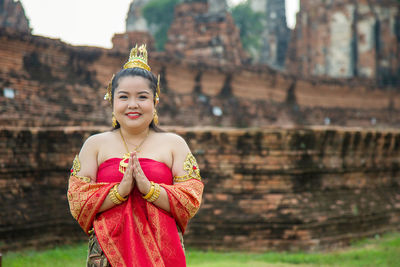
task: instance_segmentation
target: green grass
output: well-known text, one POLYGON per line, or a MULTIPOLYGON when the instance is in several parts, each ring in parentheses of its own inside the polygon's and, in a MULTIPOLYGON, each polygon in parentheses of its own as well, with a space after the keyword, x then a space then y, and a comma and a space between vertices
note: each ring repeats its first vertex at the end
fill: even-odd
MULTIPOLYGON (((270 252, 261 254, 233 252, 227 253, 207 251, 207 252, 190 249, 187 250, 187 261, 189 267, 228 267, 249 266, 253 267, 270 266, 276 267, 293 266, 299 267, 310 266, 375 266, 400 266, 400 233, 394 233, 371 239, 366 239, 353 244, 351 247, 334 252, 318 253, 286 253, 270 252)), ((66 267, 80 267, 85 265, 87 246, 86 242, 73 246, 65 246, 45 251, 29 251, 14 253, 8 253, 3 256, 3 267, 23 266, 42 267, 66 267)))

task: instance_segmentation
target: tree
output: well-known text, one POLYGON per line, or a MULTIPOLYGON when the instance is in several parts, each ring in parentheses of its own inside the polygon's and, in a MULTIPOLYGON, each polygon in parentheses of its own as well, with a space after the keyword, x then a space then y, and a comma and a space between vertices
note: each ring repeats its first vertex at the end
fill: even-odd
POLYGON ((167 40, 167 33, 174 18, 174 11, 175 7, 178 3, 179 0, 153 0, 143 7, 143 14, 150 27, 156 28, 154 36, 156 44, 156 49, 160 51, 164 50, 164 46, 167 40))
POLYGON ((254 56, 261 47, 262 43, 261 35, 263 31, 263 24, 262 22, 263 18, 263 14, 260 12, 255 12, 251 9, 250 5, 247 1, 234 6, 231 10, 232 15, 236 25, 237 25, 240 30, 240 36, 244 49, 254 56))

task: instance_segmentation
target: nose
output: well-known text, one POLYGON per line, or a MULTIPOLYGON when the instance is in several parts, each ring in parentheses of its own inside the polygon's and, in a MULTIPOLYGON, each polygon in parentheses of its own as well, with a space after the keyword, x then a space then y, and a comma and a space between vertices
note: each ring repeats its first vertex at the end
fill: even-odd
POLYGON ((133 109, 138 107, 138 102, 133 98, 132 97, 129 101, 128 106, 129 109, 133 109))

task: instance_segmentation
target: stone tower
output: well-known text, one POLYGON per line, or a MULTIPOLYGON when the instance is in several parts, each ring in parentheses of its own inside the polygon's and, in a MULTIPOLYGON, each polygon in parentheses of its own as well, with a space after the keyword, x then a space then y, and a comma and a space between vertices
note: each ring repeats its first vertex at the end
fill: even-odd
POLYGON ((126 20, 126 32, 130 32, 139 31, 144 32, 149 30, 147 22, 143 16, 142 13, 142 7, 147 4, 150 0, 134 0, 130 5, 126 20))
POLYGON ((228 8, 226 0, 208 0, 209 7, 208 8, 208 13, 211 14, 220 14, 226 12, 228 8))
POLYGON ((165 48, 167 54, 172 55, 176 57, 198 62, 204 62, 212 64, 238 66, 248 58, 244 51, 241 44, 239 31, 235 24, 231 15, 227 10, 226 0, 211 0, 207 3, 206 1, 188 1, 186 0, 182 3, 177 5, 175 9, 175 17, 169 30, 168 35, 168 39, 165 48))
POLYGON ((24 9, 20 1, 15 2, 12 0, 0 0, 0 27, 7 28, 11 28, 21 32, 27 33, 31 33, 31 30, 29 26, 29 21, 25 15, 24 9))
POLYGON ((400 86, 400 3, 396 0, 324 0, 301 0, 300 10, 297 16, 297 24, 293 33, 287 65, 290 72, 302 76, 321 76, 337 78, 358 78, 375 80, 380 85, 393 85, 400 86))
POLYGON ((250 6, 254 12, 262 12, 264 15, 263 26, 264 24, 264 31, 262 35, 262 45, 261 49, 258 53, 256 62, 265 63, 271 66, 279 69, 284 67, 287 49, 290 36, 290 31, 287 26, 286 22, 285 1, 279 0, 250 0, 250 6))
POLYGON ((148 51, 152 51, 155 50, 155 42, 153 36, 155 29, 151 30, 151 26, 149 26, 142 13, 142 8, 151 0, 134 0, 130 5, 126 20, 126 33, 115 34, 112 39, 113 49, 126 53, 128 51, 137 44, 146 43, 148 51))

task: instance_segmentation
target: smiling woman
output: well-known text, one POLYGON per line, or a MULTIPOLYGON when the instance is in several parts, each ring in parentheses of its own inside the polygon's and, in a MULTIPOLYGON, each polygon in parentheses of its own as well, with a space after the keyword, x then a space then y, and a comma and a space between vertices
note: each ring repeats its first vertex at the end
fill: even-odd
POLYGON ((157 127, 158 117, 156 110, 160 94, 159 81, 147 65, 147 51, 145 45, 132 49, 129 60, 121 71, 114 76, 108 87, 105 99, 109 100, 113 108, 113 130, 88 137, 79 154, 75 158, 69 181, 68 198, 72 215, 78 221, 82 228, 89 236, 89 245, 88 266, 153 266, 186 266, 182 234, 184 233, 188 222, 196 213, 201 203, 203 187, 198 166, 185 141, 178 135, 166 132, 157 127))

